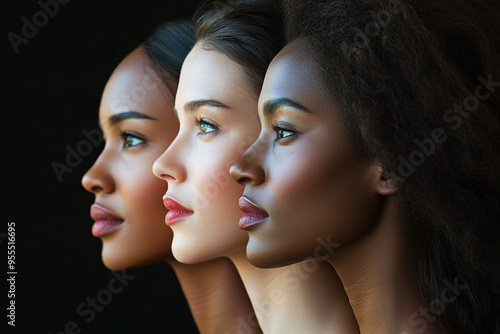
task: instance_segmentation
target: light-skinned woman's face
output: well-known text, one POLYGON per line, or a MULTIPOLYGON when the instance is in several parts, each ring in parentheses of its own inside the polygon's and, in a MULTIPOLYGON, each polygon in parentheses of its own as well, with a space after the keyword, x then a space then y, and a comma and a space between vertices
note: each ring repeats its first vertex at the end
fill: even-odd
POLYGON ((162 202, 162 197, 167 188, 166 184, 152 174, 152 165, 174 139, 178 129, 178 121, 172 111, 173 105, 173 97, 165 85, 149 65, 148 59, 143 49, 139 48, 135 50, 122 61, 112 74, 104 90, 99 111, 99 120, 105 140, 104 149, 90 170, 83 176, 82 183, 85 189, 95 194, 95 202, 91 209, 91 215, 95 222, 92 228, 93 235, 101 238, 103 243, 102 258, 105 265, 109 268, 115 270, 152 264, 171 258, 171 249, 172 231, 164 224, 164 218, 167 211, 162 202))
POLYGON ((180 130, 174 141, 167 150, 154 164, 154 174, 168 182, 168 190, 164 198, 165 204, 170 210, 166 217, 166 222, 174 232, 172 247, 173 254, 178 261, 185 263, 195 263, 244 251, 248 237, 237 225, 242 214, 237 204, 244 188, 231 180, 229 173, 230 166, 257 138, 260 128, 257 117, 257 104, 258 94, 253 91, 243 67, 219 52, 204 50, 198 42, 186 58, 182 70, 175 105, 180 124, 180 130))
POLYGON ((262 128, 259 138, 246 152, 231 169, 232 178, 246 186, 240 204, 245 214, 239 224, 249 233, 247 256, 253 264, 261 267, 278 266, 295 262, 313 256, 324 258, 335 249, 354 242, 369 229, 376 217, 380 202, 380 196, 377 192, 378 174, 372 166, 358 159, 351 147, 348 135, 338 116, 338 111, 321 84, 319 71, 303 43, 295 42, 285 47, 272 62, 266 75, 259 101, 259 116, 262 128))

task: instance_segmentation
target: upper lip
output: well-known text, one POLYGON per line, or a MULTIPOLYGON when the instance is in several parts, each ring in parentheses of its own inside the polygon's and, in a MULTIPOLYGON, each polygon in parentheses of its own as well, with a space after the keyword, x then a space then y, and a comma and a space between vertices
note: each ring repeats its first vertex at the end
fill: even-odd
POLYGON ((239 206, 241 211, 246 214, 253 214, 265 216, 266 216, 267 218, 268 214, 266 211, 259 207, 255 204, 250 199, 245 196, 241 196, 239 200, 239 206))
POLYGON ((164 206, 170 211, 178 211, 189 212, 193 212, 193 211, 186 208, 181 204, 178 202, 173 198, 167 195, 163 197, 164 206))
POLYGON ((97 203, 95 203, 91 206, 91 210, 90 214, 93 220, 96 221, 123 221, 123 218, 120 217, 114 214, 113 212, 97 203))

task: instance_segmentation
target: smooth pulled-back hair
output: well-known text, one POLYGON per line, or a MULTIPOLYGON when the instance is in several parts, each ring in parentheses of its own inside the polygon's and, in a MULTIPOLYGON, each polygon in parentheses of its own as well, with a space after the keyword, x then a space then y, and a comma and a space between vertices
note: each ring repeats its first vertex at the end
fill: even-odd
POLYGON ((455 302, 447 304, 437 320, 451 333, 500 333, 499 285, 500 265, 500 1, 432 0, 283 0, 287 27, 287 41, 299 40, 309 47, 322 75, 322 79, 352 138, 353 147, 360 156, 382 167, 385 179, 392 179, 399 187, 398 195, 406 223, 420 227, 422 238, 418 268, 420 288, 425 302, 438 298, 448 282, 459 282, 464 289, 455 302))
POLYGON ((261 88, 268 65, 284 45, 284 37, 281 11, 278 2, 274 0, 216 0, 203 2, 194 16, 195 43, 200 43, 204 49, 219 51, 237 63, 241 65, 249 76, 251 83, 257 94, 260 93, 261 88))
POLYGON ((141 44, 146 53, 155 72, 164 82, 172 94, 175 96, 179 79, 181 68, 184 61, 194 44, 194 37, 192 25, 189 20, 180 20, 176 21, 162 23, 148 39, 141 44))

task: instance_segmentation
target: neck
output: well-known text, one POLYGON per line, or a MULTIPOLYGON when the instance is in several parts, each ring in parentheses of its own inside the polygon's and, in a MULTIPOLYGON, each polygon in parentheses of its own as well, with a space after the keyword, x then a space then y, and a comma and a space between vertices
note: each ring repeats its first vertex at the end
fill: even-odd
POLYGON ((257 319, 264 333, 345 333, 352 334, 359 333, 355 319, 346 294, 336 273, 328 263, 315 260, 309 260, 278 268, 266 269, 257 268, 250 264, 246 257, 245 252, 230 257, 239 271, 256 313, 249 313, 245 319, 249 326, 255 324, 257 319))
POLYGON ((422 309, 427 309, 422 300, 417 283, 418 239, 418 232, 405 225, 398 212, 397 199, 393 196, 386 199, 382 207, 381 214, 374 228, 359 241, 347 246, 338 248, 335 254, 329 260, 338 273, 346 291, 358 322, 361 333, 438 333, 431 319, 419 315, 422 309))
MULTIPOLYGON (((192 265, 183 264, 174 260, 168 261, 174 270, 178 278, 194 319, 201 334, 241 333, 242 322, 253 310, 247 293, 235 266, 226 258, 219 258, 214 260, 192 265)), ((257 324, 250 333, 258 334, 262 333, 257 324)))

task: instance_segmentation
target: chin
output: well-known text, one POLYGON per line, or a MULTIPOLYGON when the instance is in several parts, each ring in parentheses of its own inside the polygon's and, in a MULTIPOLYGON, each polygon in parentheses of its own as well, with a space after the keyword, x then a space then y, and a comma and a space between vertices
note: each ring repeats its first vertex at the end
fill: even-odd
POLYGON ((195 246, 197 245, 181 244, 175 242, 175 240, 172 244, 172 253, 174 258, 179 262, 185 264, 195 264, 211 260, 216 257, 212 257, 210 252, 205 249, 195 246))
POLYGON ((260 246, 258 242, 251 238, 250 238, 246 248, 246 252, 247 258, 252 265, 259 268, 270 268, 283 266, 285 264, 280 264, 281 262, 270 252, 265 250, 265 247, 260 246))
MULTIPOLYGON (((186 238, 182 238, 174 236, 174 239, 172 243, 172 253, 174 258, 179 262, 185 264, 196 264, 223 257, 227 257, 231 254, 236 252, 234 245, 227 245, 211 241, 207 242, 194 242, 193 239, 186 235, 186 238)), ((239 247, 240 252, 244 251, 243 246, 239 247)))
POLYGON ((116 259, 109 259, 109 257, 105 257, 103 254, 102 259, 104 266, 110 270, 114 271, 118 271, 126 269, 130 268, 129 267, 121 261, 117 261, 116 259))
POLYGON ((270 249, 265 245, 260 244, 259 242, 252 238, 249 239, 246 250, 246 254, 249 262, 254 266, 260 268, 274 268, 286 266, 310 258, 309 256, 303 256, 296 254, 289 254, 289 250, 282 251, 270 249))
POLYGON ((131 257, 125 254, 116 252, 111 249, 107 249, 104 247, 102 252, 102 256, 101 256, 103 264, 109 269, 114 271, 118 271, 122 270, 135 268, 140 267, 147 265, 148 264, 141 261, 133 261, 131 257))

